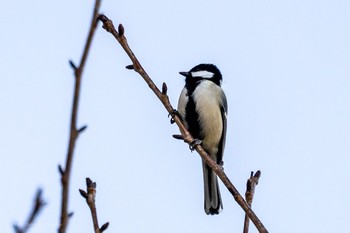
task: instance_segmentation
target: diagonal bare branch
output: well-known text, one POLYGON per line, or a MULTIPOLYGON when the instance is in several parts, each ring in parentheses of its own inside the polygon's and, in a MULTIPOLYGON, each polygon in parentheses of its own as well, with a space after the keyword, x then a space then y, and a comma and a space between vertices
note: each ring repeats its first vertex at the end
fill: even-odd
POLYGON ((82 126, 81 128, 77 129, 77 120, 79 101, 81 81, 82 81, 82 75, 86 62, 90 49, 91 45, 96 29, 98 21, 99 9, 101 4, 101 0, 95 0, 95 2, 91 24, 89 32, 83 52, 83 54, 79 66, 76 66, 72 61, 68 62, 74 71, 75 79, 75 83, 73 100, 70 127, 70 133, 68 149, 65 166, 64 168, 59 164, 59 171, 61 175, 62 194, 60 222, 58 232, 61 233, 65 233, 67 228, 68 222, 69 217, 72 216, 72 213, 68 213, 68 206, 69 190, 70 178, 72 166, 75 145, 79 134, 83 132, 86 128, 86 126, 82 126))
MULTIPOLYGON (((104 15, 100 15, 99 19, 103 24, 103 28, 113 35, 120 44, 131 60, 133 64, 126 67, 129 69, 133 69, 142 76, 142 77, 154 93, 159 99, 162 103, 168 112, 172 117, 173 121, 177 124, 181 133, 183 140, 187 143, 191 143, 194 139, 188 131, 178 115, 175 113, 173 108, 166 93, 166 85, 164 82, 163 87, 161 92, 143 68, 131 49, 130 48, 124 35, 125 31, 123 26, 119 23, 118 31, 114 28, 113 22, 104 15)), ((217 164, 211 158, 200 145, 196 145, 194 149, 199 153, 202 158, 214 171, 220 178, 229 191, 233 196, 236 201, 242 208, 249 217, 253 222, 257 228, 261 233, 266 233, 268 232, 262 223, 235 187, 228 178, 221 167, 217 164)))

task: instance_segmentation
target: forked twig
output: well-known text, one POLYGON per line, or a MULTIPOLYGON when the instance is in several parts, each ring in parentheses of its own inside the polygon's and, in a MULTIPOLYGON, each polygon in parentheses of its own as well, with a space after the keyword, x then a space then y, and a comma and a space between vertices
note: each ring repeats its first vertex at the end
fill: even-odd
MULTIPOLYGON (((102 21, 104 29, 111 33, 120 44, 128 55, 131 60, 133 64, 126 67, 129 69, 133 69, 140 74, 154 93, 161 101, 168 112, 172 117, 173 121, 177 124, 181 133, 183 140, 187 143, 191 143, 194 139, 188 131, 178 115, 174 114, 174 110, 169 101, 167 94, 167 87, 165 83, 163 83, 163 87, 161 92, 151 79, 143 68, 138 60, 130 48, 124 35, 125 30, 121 23, 118 25, 118 32, 115 28, 112 21, 108 19, 105 15, 100 15, 98 20, 102 21)), ((267 230, 259 219, 249 206, 245 201, 238 191, 228 178, 221 167, 217 164, 211 158, 204 150, 200 145, 196 145, 194 148, 200 155, 204 160, 214 171, 220 178, 229 191, 233 196, 236 201, 242 208, 252 221, 260 232, 267 233, 267 230)))
POLYGON ((79 191, 82 197, 84 197, 86 201, 88 206, 89 206, 93 222, 94 229, 95 233, 101 233, 107 229, 109 225, 109 222, 107 222, 104 224, 103 224, 101 228, 99 227, 97 213, 95 204, 96 190, 96 182, 93 182, 90 178, 86 178, 86 191, 79 189, 79 191))
MULTIPOLYGON (((247 180, 247 184, 245 196, 247 204, 251 207, 252 205, 255 189, 256 185, 258 185, 259 179, 261 175, 261 171, 259 169, 254 175, 254 172, 251 172, 250 178, 247 180)), ((245 214, 244 224, 243 233, 248 233, 249 231, 249 223, 250 221, 248 216, 246 215, 245 214)))
POLYGON ((38 189, 36 195, 35 194, 34 204, 31 212, 28 218, 28 219, 22 227, 21 227, 16 224, 14 224, 14 228, 16 233, 26 233, 34 223, 34 221, 42 209, 46 204, 42 197, 42 189, 38 189))
POLYGON ((79 134, 85 130, 87 126, 83 126, 78 129, 77 126, 77 118, 79 102, 80 90, 82 75, 87 58, 98 21, 99 9, 102 0, 95 0, 95 2, 91 24, 88 36, 86 42, 81 60, 79 66, 76 66, 73 61, 69 61, 70 65, 74 71, 75 79, 74 95, 73 100, 71 119, 70 126, 70 135, 68 149, 65 166, 64 168, 59 164, 59 171, 61 175, 62 193, 61 207, 60 222, 58 232, 61 233, 65 233, 67 228, 68 222, 69 217, 71 217, 73 213, 68 213, 68 205, 69 191, 70 177, 72 166, 75 145, 79 134))

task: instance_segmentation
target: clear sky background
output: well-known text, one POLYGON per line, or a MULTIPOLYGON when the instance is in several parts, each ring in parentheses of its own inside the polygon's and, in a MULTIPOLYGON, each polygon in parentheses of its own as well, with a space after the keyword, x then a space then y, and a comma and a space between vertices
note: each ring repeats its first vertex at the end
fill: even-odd
MULTIPOLYGON (((175 106, 185 80, 177 72, 185 71, 202 62, 214 63, 221 69, 224 78, 223 85, 229 104, 227 145, 224 157, 225 171, 243 195, 250 171, 262 170, 262 175, 252 207, 270 232, 349 232, 350 122, 350 2, 346 0, 275 0, 217 1, 201 0, 155 1, 120 1, 102 0, 101 11, 117 24, 122 22, 130 45, 156 84, 167 83, 171 102, 175 106)), ((221 183, 224 211, 218 216, 206 216, 203 210, 203 189, 200 156, 190 152, 187 145, 173 139, 170 135, 178 133, 177 127, 169 123, 166 111, 138 74, 123 68, 131 63, 117 42, 99 26, 84 73, 78 120, 79 127, 87 123, 88 128, 78 140, 74 159, 69 208, 75 213, 69 224, 68 232, 93 232, 89 209, 77 189, 85 189, 85 176, 97 182, 97 205, 100 224, 110 221, 108 232, 203 232, 242 232, 244 213, 221 183)), ((1 176, 0 220, 0 232, 13 232, 12 225, 16 222, 23 224, 31 208, 34 194, 38 187, 42 187, 47 204, 31 232, 57 232, 61 190, 57 165, 65 163, 74 79, 68 60, 79 62, 90 22, 94 1, 38 1, 14 1, 1 1, 0 35, 0 104, 1 108, 0 135, 1 176)), ((257 232, 253 225, 250 232, 257 232)))

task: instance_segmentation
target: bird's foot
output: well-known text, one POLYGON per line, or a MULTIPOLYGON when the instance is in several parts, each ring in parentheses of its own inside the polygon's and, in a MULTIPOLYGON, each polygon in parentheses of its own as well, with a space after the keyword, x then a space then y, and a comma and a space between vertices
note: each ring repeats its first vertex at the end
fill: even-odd
POLYGON ((196 139, 194 139, 190 144, 189 142, 189 147, 191 151, 195 150, 195 147, 198 145, 202 144, 202 140, 196 139))
POLYGON ((174 109, 170 111, 168 115, 169 118, 171 116, 170 122, 171 124, 175 123, 174 115, 175 117, 175 115, 179 117, 181 120, 181 121, 183 120, 182 117, 179 112, 175 109, 174 109))
POLYGON ((224 166, 223 168, 224 164, 224 161, 221 161, 218 165, 220 166, 222 171, 224 171, 224 166))

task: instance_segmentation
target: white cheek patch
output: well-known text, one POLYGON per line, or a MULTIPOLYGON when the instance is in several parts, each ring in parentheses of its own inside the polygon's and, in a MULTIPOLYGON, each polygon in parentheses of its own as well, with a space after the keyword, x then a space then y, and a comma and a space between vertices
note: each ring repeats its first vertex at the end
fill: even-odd
POLYGON ((192 77, 195 77, 208 78, 208 79, 213 78, 214 74, 214 73, 207 71, 198 71, 194 72, 191 72, 192 77))

